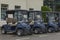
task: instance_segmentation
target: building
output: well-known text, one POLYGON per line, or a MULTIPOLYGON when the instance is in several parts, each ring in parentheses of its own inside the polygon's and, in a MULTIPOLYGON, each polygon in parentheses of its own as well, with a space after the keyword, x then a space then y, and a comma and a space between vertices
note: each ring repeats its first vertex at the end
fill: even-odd
POLYGON ((52 8, 53 11, 59 11, 60 9, 60 0, 44 0, 44 3, 42 4, 49 6, 51 8, 52 8))
POLYGON ((41 6, 43 6, 43 0, 0 0, 0 26, 6 23, 5 17, 6 15, 6 10, 12 10, 17 9, 15 10, 19 9, 23 9, 27 10, 32 9, 37 10, 41 10, 41 6))

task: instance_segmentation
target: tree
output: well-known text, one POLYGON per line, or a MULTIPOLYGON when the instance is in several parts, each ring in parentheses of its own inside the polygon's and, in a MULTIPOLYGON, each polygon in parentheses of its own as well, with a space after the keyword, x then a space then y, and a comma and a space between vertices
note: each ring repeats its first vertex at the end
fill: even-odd
POLYGON ((50 7, 46 6, 42 6, 41 9, 43 11, 52 11, 52 9, 50 7))
POLYGON ((49 20, 46 20, 46 11, 52 11, 52 9, 50 7, 46 6, 42 6, 41 9, 42 12, 42 16, 44 20, 44 22, 47 22, 49 20))

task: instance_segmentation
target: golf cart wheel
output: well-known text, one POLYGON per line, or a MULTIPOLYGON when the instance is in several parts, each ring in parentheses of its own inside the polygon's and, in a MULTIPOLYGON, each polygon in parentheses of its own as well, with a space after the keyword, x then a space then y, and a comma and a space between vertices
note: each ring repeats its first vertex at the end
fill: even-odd
POLYGON ((2 34, 6 34, 7 33, 3 27, 1 30, 1 32, 2 34))
POLYGON ((40 28, 35 28, 34 31, 35 34, 37 34, 41 33, 40 28))
POLYGON ((48 27, 48 32, 51 33, 53 32, 53 28, 51 26, 49 29, 48 27))
POLYGON ((35 28, 34 33, 37 34, 38 34, 38 28, 35 28))
POLYGON ((16 33, 18 36, 22 36, 23 30, 22 29, 18 29, 16 33))

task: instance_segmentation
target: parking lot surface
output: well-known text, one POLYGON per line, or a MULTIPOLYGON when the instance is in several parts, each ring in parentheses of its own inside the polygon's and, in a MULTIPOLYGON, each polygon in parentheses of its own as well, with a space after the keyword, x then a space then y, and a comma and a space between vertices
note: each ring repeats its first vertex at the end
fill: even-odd
POLYGON ((11 33, 5 34, 3 36, 3 33, 2 35, 0 31, 0 40, 60 40, 60 32, 53 33, 41 34, 36 34, 24 36, 20 36, 20 37, 16 35, 11 33))

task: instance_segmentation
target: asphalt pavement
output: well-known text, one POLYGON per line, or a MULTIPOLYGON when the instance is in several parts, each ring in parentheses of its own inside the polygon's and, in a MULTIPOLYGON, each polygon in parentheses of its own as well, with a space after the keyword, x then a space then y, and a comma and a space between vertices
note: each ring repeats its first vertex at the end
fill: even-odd
POLYGON ((11 33, 5 34, 1 34, 1 31, 0 34, 0 40, 60 40, 60 32, 52 33, 40 34, 36 34, 24 36, 20 36, 20 37, 16 35, 11 33))

